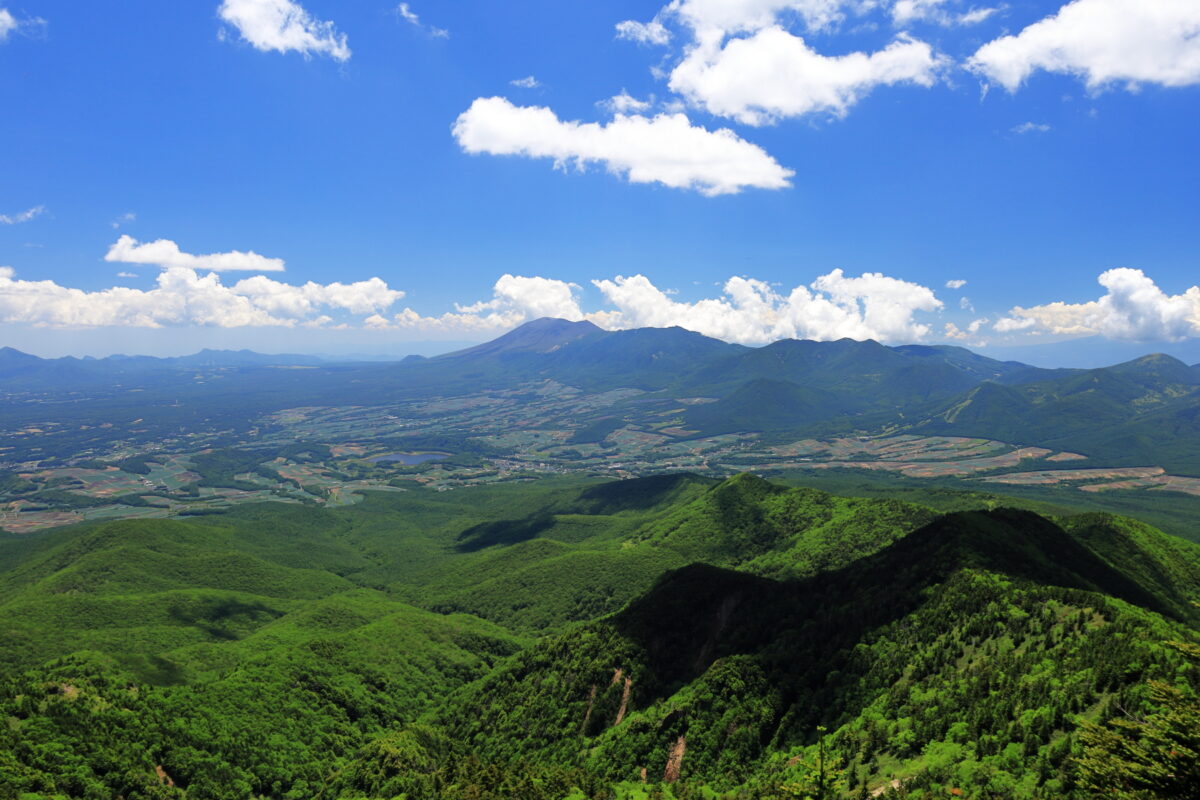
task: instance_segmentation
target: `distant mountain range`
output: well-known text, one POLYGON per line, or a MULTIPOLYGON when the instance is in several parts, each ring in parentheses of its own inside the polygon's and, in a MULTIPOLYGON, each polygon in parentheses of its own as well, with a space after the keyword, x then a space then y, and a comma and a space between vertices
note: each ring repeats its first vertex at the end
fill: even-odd
POLYGON ((298 405, 381 404, 399 400, 513 389, 550 380, 592 393, 627 387, 661 398, 703 398, 682 410, 684 426, 698 436, 753 431, 768 439, 888 432, 974 436, 1085 453, 1093 465, 1152 464, 1187 474, 1200 474, 1200 369, 1161 353, 1096 369, 1043 369, 1018 362, 994 360, 960 347, 911 345, 888 347, 874 341, 780 341, 756 348, 727 343, 676 327, 605 331, 589 323, 540 318, 485 344, 430 358, 410 357, 395 363, 330 364, 312 356, 270 356, 244 351, 206 351, 182 358, 114 357, 102 359, 41 359, 7 348, 0 350, 0 382, 9 393, 68 391, 136 383, 145 393, 141 401, 152 404, 156 390, 173 402, 201 404, 217 390, 250 413, 298 405), (192 378, 197 370, 223 369, 221 381, 204 384, 192 378))
POLYGON ((73 382, 88 384, 108 382, 149 372, 261 366, 312 366, 329 363, 317 356, 283 354, 279 355, 267 355, 247 350, 219 350, 205 349, 191 355, 178 357, 164 357, 115 355, 100 359, 88 357, 80 358, 69 356, 51 359, 40 358, 9 347, 2 347, 0 351, 0 380, 4 380, 8 387, 20 386, 38 390, 69 387, 73 382))

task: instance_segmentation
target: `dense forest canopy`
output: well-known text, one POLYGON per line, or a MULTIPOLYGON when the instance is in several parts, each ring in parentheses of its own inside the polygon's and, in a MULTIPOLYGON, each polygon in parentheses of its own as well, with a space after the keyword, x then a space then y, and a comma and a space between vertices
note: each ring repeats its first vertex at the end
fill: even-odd
POLYGON ((471 496, 426 491, 371 495, 364 504, 335 509, 262 503, 188 521, 134 520, 87 524, 31 538, 0 538, 0 610, 5 641, 0 669, 0 797, 38 798, 627 798, 1088 797, 1108 782, 1131 798, 1176 797, 1194 771, 1200 548, 1127 518, 1097 512, 1059 517, 930 495, 930 504, 838 496, 743 475, 722 481, 682 474, 612 482, 560 479, 470 489, 471 496))

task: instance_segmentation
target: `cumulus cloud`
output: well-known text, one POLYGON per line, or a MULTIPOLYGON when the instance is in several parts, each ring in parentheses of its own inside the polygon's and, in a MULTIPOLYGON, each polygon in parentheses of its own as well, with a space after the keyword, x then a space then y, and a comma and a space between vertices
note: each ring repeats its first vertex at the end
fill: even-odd
POLYGON ((196 270, 229 271, 283 271, 285 267, 283 259, 265 257, 252 251, 234 251, 201 255, 194 255, 182 251, 174 241, 163 239, 145 243, 140 243, 129 235, 121 235, 105 255, 105 261, 123 263, 156 265, 165 268, 184 268, 196 270))
POLYGON ((763 281, 736 276, 725 282, 723 296, 691 302, 676 301, 641 275, 592 282, 617 310, 602 317, 597 323, 616 328, 678 325, 716 338, 748 344, 760 344, 784 338, 830 340, 842 338, 911 341, 922 339, 930 332, 928 326, 913 319, 916 312, 938 310, 942 304, 928 288, 875 272, 847 278, 840 268, 818 278, 807 287, 799 285, 784 296, 763 281))
POLYGON ((761 280, 733 276, 724 284, 722 296, 688 302, 677 300, 642 274, 592 281, 609 307, 586 314, 579 305, 577 286, 562 281, 505 275, 495 285, 491 301, 456 306, 456 311, 426 318, 408 307, 388 321, 382 317, 368 324, 443 332, 497 332, 538 317, 551 316, 574 320, 587 319, 606 329, 679 326, 728 341, 757 345, 783 338, 836 339, 845 337, 897 342, 918 340, 928 335, 929 327, 915 319, 915 313, 939 310, 941 304, 929 288, 873 272, 850 278, 837 269, 804 286, 799 286, 783 295, 761 280))
MULTIPOLYGON (((930 45, 904 34, 878 52, 854 52, 832 56, 819 53, 802 37, 790 32, 797 22, 810 33, 822 32, 842 21, 847 10, 860 14, 879 5, 873 0, 672 0, 650 23, 623 22, 618 25, 619 37, 665 44, 670 36, 662 21, 678 22, 691 37, 669 75, 669 87, 693 105, 713 114, 732 117, 745 124, 762 125, 787 117, 826 112, 839 117, 875 87, 905 83, 929 87, 935 83, 945 62, 930 45)), ((913 15, 927 6, 935 7, 945 0, 899 0, 913 5, 913 15)))
POLYGON ((1188 337, 1200 335, 1200 287, 1192 286, 1180 295, 1167 295, 1141 269, 1119 268, 1106 271, 1097 280, 1107 291, 1099 300, 1075 304, 1057 302, 1025 308, 1016 306, 993 326, 996 331, 1004 333, 1023 331, 1064 335, 1101 335, 1108 338, 1137 341, 1178 341, 1188 337))
POLYGON ((669 187, 695 190, 707 196, 736 193, 745 188, 777 189, 787 187, 793 172, 781 166, 761 148, 742 139, 728 129, 712 131, 691 124, 684 114, 662 114, 652 117, 618 114, 607 124, 561 121, 551 109, 543 107, 517 107, 502 97, 478 98, 453 124, 453 135, 464 152, 552 159, 557 167, 575 166, 581 169, 594 162, 633 183, 660 183, 669 187))
POLYGON ((323 325, 333 320, 324 310, 357 314, 379 314, 405 295, 377 278, 351 283, 289 285, 260 275, 226 286, 215 272, 200 276, 194 269, 171 267, 160 273, 152 290, 117 287, 91 292, 62 286, 52 281, 19 281, 11 268, 0 268, 0 322, 50 327, 82 327, 125 326, 155 328, 178 325, 192 325, 222 327, 323 325))
POLYGON ((733 38, 720 47, 697 46, 672 70, 668 86, 692 103, 713 114, 731 117, 745 124, 763 125, 783 118, 825 112, 841 118, 863 96, 878 86, 906 83, 929 87, 935 83, 943 62, 929 44, 903 34, 883 49, 873 53, 855 52, 838 56, 825 56, 812 49, 805 40, 774 24, 746 37, 733 38))
POLYGON ((544 317, 554 317, 577 321, 585 318, 577 299, 578 285, 560 280, 505 274, 499 278, 493 287, 493 299, 466 305, 455 304, 456 311, 436 316, 424 316, 407 307, 390 320, 381 316, 366 321, 367 326, 379 329, 390 328, 414 329, 429 332, 480 333, 488 334, 501 332, 533 319, 544 317))
POLYGON ((1011 132, 1019 135, 1031 133, 1041 133, 1048 132, 1051 128, 1050 124, 1039 123, 1035 123, 1027 121, 1011 128, 1011 132))
POLYGON ((447 30, 423 24, 418 15, 410 7, 408 3, 402 2, 395 9, 398 16, 405 21, 436 38, 448 38, 450 34, 447 30))
POLYGON ((346 35, 338 32, 332 22, 317 20, 304 8, 291 0, 223 0, 218 10, 220 18, 235 28, 244 40, 260 51, 298 52, 309 58, 312 54, 325 55, 343 63, 351 57, 346 35))
POLYGON ((121 271, 117 273, 117 277, 121 278, 130 279, 137 278, 138 274, 126 271, 121 271))
POLYGON ((963 279, 953 279, 947 281, 945 285, 947 289, 957 290, 967 286, 967 281, 963 279))
POLYGON ((1038 70, 1077 75, 1093 90, 1118 82, 1134 86, 1145 83, 1174 87, 1200 83, 1200 4, 1192 0, 1073 0, 1054 14, 1015 33, 984 44, 967 62, 970 69, 1013 92, 1034 72, 1038 70))
POLYGON ((540 87, 541 83, 532 74, 523 78, 515 79, 509 82, 510 84, 519 88, 531 89, 540 87))
POLYGON ((617 23, 615 27, 618 39, 626 40, 649 45, 666 45, 670 40, 671 34, 661 22, 656 19, 645 23, 632 20, 628 20, 617 23))
POLYGON ((44 205, 39 205, 24 211, 10 215, 6 214, 0 214, 0 224, 11 225, 27 222, 45 213, 46 209, 44 205))

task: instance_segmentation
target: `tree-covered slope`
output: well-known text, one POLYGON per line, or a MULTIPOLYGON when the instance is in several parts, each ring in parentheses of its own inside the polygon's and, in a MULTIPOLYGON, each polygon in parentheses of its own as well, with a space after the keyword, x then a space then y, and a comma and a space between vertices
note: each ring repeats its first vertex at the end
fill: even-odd
POLYGON ((1014 443, 1034 444, 1086 454, 1097 463, 1157 465, 1186 474, 1200 474, 1196 453, 1200 447, 1200 378, 1193 369, 1166 355, 1151 355, 1121 365, 1093 370, 1067 371, 1064 375, 1017 385, 984 383, 951 400, 911 427, 914 432, 986 437, 1014 443))
MULTIPOLYGON (((1074 733, 1080 715, 1096 717, 1142 702, 1136 685, 1146 674, 1171 674, 1171 656, 1160 644, 1164 638, 1194 636, 1195 613, 1174 611, 1110 562, 1119 560, 1093 536, 1088 547, 1062 528, 1027 512, 999 511, 950 515, 843 569, 790 583, 700 565, 675 572, 619 615, 538 645, 461 695, 443 719, 452 732, 485 756, 583 765, 613 780, 637 780, 642 772, 730 788, 745 781, 759 786, 757 797, 776 797, 780 784, 808 779, 802 768, 821 725, 832 731, 828 747, 850 776, 842 788, 883 786, 895 776, 912 784, 997 792, 1006 797, 1063 797, 1072 792, 1074 733)), ((1185 574, 1197 567, 1195 547, 1170 559, 1185 574)), ((1171 591, 1190 591, 1171 581, 1171 591)))
POLYGON ((1077 786, 1078 725, 1147 709, 1146 678, 1193 679, 1164 639, 1196 640, 1200 614, 1200 548, 1125 518, 1093 513, 1054 521, 1012 508, 938 515, 919 505, 782 487, 747 474, 718 483, 686 474, 614 482, 553 480, 459 493, 413 492, 375 496, 361 505, 337 510, 263 504, 192 522, 120 522, 62 531, 13 551, 0 575, 0 629, 7 645, 0 672, 0 798, 389 798, 433 800, 707 798, 814 797, 818 760, 827 768, 830 799, 886 790, 1006 797, 1085 798, 1077 786))
POLYGON ((677 552, 689 561, 737 568, 774 577, 797 577, 842 567, 895 541, 933 519, 934 513, 921 506, 884 499, 871 500, 839 497, 814 489, 787 489, 747 473, 727 480, 687 503, 682 503, 640 529, 632 539, 677 552))

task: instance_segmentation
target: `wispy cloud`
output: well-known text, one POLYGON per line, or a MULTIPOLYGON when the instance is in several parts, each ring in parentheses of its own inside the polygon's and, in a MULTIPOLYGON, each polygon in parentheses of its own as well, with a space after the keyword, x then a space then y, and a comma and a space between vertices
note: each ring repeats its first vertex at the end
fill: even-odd
POLYGON ((429 25, 422 23, 418 14, 411 9, 410 5, 406 2, 402 2, 396 7, 395 11, 400 18, 431 36, 437 38, 449 38, 450 34, 448 30, 429 25))
POLYGON ((641 22, 633 20, 627 20, 617 23, 615 27, 618 39, 626 40, 648 45, 666 45, 670 40, 671 34, 657 18, 649 22, 641 22))
POLYGON ((510 81, 510 84, 518 88, 531 89, 542 87, 542 84, 532 75, 510 81))
POLYGON ((30 221, 46 212, 45 205, 39 205, 26 210, 12 215, 4 214, 0 214, 0 224, 9 225, 24 223, 30 221))
POLYGON ((35 17, 29 17, 22 19, 15 18, 7 8, 0 8, 0 43, 4 43, 12 33, 24 33, 32 35, 36 29, 42 29, 47 25, 46 20, 35 17))
POLYGON ((118 229, 124 225, 136 221, 136 213, 132 212, 127 212, 115 218, 110 224, 113 229, 118 229))
POLYGON ((1052 127, 1048 124, 1031 122, 1027 121, 1011 128, 1011 132, 1016 134, 1041 133, 1048 132, 1052 127))

